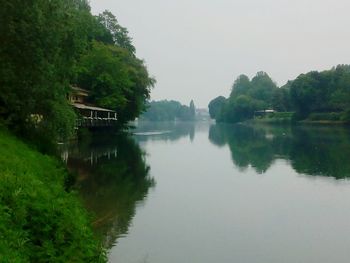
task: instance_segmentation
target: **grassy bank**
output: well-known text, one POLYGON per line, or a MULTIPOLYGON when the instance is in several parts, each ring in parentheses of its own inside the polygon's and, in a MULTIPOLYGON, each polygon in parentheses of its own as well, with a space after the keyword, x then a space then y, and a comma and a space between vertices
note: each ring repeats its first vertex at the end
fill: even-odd
POLYGON ((288 124, 292 122, 293 114, 295 113, 291 112, 276 112, 263 116, 256 117, 251 121, 257 123, 276 124, 288 124))
POLYGON ((1 262, 106 262, 105 255, 98 242, 93 235, 90 225, 90 221, 77 196, 65 189, 65 183, 68 178, 68 173, 62 164, 52 157, 43 155, 32 149, 7 132, 0 128, 0 254, 1 262))
POLYGON ((350 116, 348 112, 334 113, 335 112, 327 113, 312 113, 308 115, 306 119, 300 120, 296 120, 293 112, 276 112, 263 116, 255 117, 251 122, 255 123, 278 124, 289 124, 294 123, 294 124, 317 125, 344 125, 349 124, 349 116, 350 116))

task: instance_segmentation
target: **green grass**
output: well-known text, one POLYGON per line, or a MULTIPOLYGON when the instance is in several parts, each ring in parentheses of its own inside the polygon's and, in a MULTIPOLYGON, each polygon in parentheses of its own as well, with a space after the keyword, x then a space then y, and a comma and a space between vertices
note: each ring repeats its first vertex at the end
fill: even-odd
POLYGON ((329 112, 331 113, 310 113, 307 119, 307 120, 314 121, 341 121, 343 113, 333 112, 329 112))
POLYGON ((99 243, 95 238, 91 229, 89 218, 76 194, 65 190, 65 183, 68 173, 60 161, 52 157, 38 153, 7 132, 0 128, 0 254, 1 262, 106 262, 105 254, 99 243))
POLYGON ((264 116, 259 116, 254 118, 254 122, 264 123, 279 124, 286 124, 291 123, 294 112, 274 112, 274 113, 268 114, 264 116))
POLYGON ((315 113, 310 113, 306 119, 301 121, 301 123, 310 124, 326 124, 330 125, 335 124, 339 124, 341 125, 350 123, 350 111, 345 111, 343 112, 335 112, 315 113))

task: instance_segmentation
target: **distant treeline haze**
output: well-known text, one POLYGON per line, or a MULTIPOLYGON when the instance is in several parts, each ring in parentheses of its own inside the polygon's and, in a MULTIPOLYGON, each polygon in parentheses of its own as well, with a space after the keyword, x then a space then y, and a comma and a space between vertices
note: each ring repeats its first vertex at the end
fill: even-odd
POLYGON ((191 121, 195 119, 195 110, 196 112, 195 105, 192 99, 189 106, 183 105, 180 102, 171 100, 170 101, 166 100, 160 101, 152 101, 147 104, 147 111, 141 115, 140 120, 159 121, 171 121, 178 120, 187 121, 191 121))
POLYGON ((209 104, 209 112, 212 118, 219 122, 239 122, 256 117, 257 113, 267 110, 273 110, 277 112, 293 112, 293 114, 287 115, 276 115, 280 117, 288 116, 297 121, 301 120, 320 121, 329 121, 350 122, 350 65, 339 65, 329 70, 320 72, 314 71, 304 74, 299 75, 294 81, 288 81, 283 87, 278 87, 266 72, 258 72, 251 80, 245 75, 239 76, 234 83, 229 98, 220 96, 212 100, 209 104))

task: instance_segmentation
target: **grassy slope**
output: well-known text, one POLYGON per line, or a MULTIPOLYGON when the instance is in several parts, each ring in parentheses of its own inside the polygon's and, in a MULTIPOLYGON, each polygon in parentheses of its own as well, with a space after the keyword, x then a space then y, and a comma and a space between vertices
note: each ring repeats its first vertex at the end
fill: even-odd
POLYGON ((51 157, 43 155, 30 148, 19 140, 0 128, 0 254, 1 262, 105 262, 105 257, 100 247, 93 236, 88 218, 78 199, 74 193, 68 193, 64 188, 64 182, 67 172, 60 162, 51 157))

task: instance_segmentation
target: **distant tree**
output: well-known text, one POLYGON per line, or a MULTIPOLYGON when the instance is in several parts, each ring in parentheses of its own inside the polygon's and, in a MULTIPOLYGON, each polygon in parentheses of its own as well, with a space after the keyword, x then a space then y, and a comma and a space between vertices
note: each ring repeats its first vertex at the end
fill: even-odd
POLYGON ((300 118, 305 118, 312 112, 318 112, 323 111, 322 108, 326 108, 326 102, 325 93, 320 86, 321 86, 320 80, 320 76, 318 72, 312 72, 300 75, 291 85, 291 97, 294 106, 299 117, 300 118))
POLYGON ((181 103, 180 103, 176 101, 171 101, 164 100, 160 101, 151 101, 147 106, 147 110, 139 117, 142 119, 152 121, 173 121, 177 118, 178 118, 181 107, 182 107, 181 103))
POLYGON ((299 75, 295 80, 289 81, 279 89, 275 82, 264 72, 258 72, 254 78, 250 81, 248 77, 244 75, 239 76, 234 83, 230 96, 226 101, 221 100, 219 114, 215 106, 216 100, 211 101, 209 109, 212 117, 219 121, 226 122, 236 122, 252 117, 252 108, 255 111, 270 108, 279 111, 295 111, 294 119, 299 120, 308 118, 309 116, 321 120, 340 120, 350 122, 350 65, 339 65, 329 70, 320 72, 314 71, 299 75))
POLYGON ((194 102, 195 101, 191 100, 190 105, 190 116, 192 120, 194 120, 196 115, 196 111, 194 102))
POLYGON ((266 72, 258 72, 254 78, 250 81, 246 75, 240 75, 236 80, 233 85, 230 97, 226 100, 219 97, 210 102, 209 109, 211 116, 215 116, 216 121, 227 122, 240 122, 254 117, 254 111, 259 110, 263 110, 273 106, 274 95, 278 100, 279 98, 278 89, 276 85, 268 75, 266 72))
POLYGON ((222 96, 220 96, 210 101, 210 102, 208 106, 209 110, 210 117, 213 119, 217 119, 218 118, 220 113, 221 113, 222 108, 224 105, 226 101, 226 98, 222 96))
POLYGON ((236 79, 232 87, 230 97, 238 96, 240 95, 247 94, 250 90, 252 87, 249 77, 243 74, 236 79))
MULTIPOLYGON (((157 121, 173 121, 175 120, 190 121, 194 119, 193 111, 190 106, 183 105, 179 102, 171 100, 172 101, 165 100, 160 101, 151 101, 147 106, 147 110, 139 117, 144 120, 157 121)), ((193 105, 194 108, 194 102, 193 105)))
POLYGON ((280 87, 282 88, 275 89, 273 94, 272 101, 272 108, 277 111, 282 112, 289 111, 291 110, 290 93, 289 89, 285 87, 280 87))
POLYGON ((332 107, 338 109, 342 111, 350 111, 350 65, 339 65, 335 68, 333 68, 334 74, 333 82, 335 82, 335 86, 334 91, 330 96, 330 103, 332 107))
POLYGON ((225 105, 223 110, 224 114, 223 119, 221 120, 234 123, 243 121, 254 117, 254 112, 257 110, 262 109, 266 107, 266 105, 264 102, 257 100, 254 99, 249 96, 245 95, 241 95, 239 96, 234 98, 230 98, 225 105))
POLYGON ((254 99, 263 101, 268 104, 268 107, 272 107, 272 101, 274 92, 277 88, 277 86, 269 76, 266 72, 260 71, 262 72, 258 72, 251 82, 252 87, 248 94, 254 99))
POLYGON ((320 113, 343 112, 344 120, 348 120, 346 112, 350 111, 350 66, 346 65, 340 65, 329 70, 320 72, 314 71, 304 74, 299 75, 291 84, 290 92, 291 100, 295 109, 297 118, 301 119, 305 119, 312 113, 320 113))
POLYGON ((190 107, 185 105, 182 105, 178 113, 178 119, 185 121, 189 121, 193 120, 190 107))

